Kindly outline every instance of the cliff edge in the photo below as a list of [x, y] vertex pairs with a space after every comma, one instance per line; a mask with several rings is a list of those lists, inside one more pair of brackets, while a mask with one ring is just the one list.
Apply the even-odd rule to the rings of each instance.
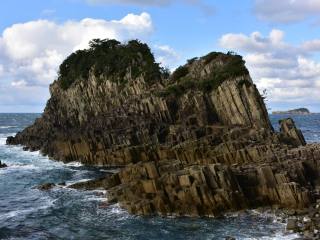
[[131, 213], [146, 215], [150, 214], [171, 215], [215, 216], [226, 211], [242, 209], [251, 207], [276, 205], [291, 208], [302, 208], [315, 201], [316, 189], [319, 179], [320, 148], [317, 144], [307, 145], [300, 130], [296, 128], [292, 119], [284, 119], [281, 123], [280, 134], [273, 131], [264, 102], [252, 80], [241, 56], [231, 53], [226, 54], [214, 52], [199, 58], [190, 59], [187, 64], [178, 68], [174, 73], [170, 74], [156, 63], [148, 46], [136, 40], [123, 44], [114, 40], [95, 40], [90, 43], [90, 49], [79, 51], [69, 56], [60, 66], [59, 77], [50, 87], [51, 96], [41, 117], [31, 126], [16, 135], [7, 139], [7, 144], [23, 144], [26, 150], [37, 150], [57, 160], [67, 161], [79, 161], [87, 165], [116, 166], [122, 168], [119, 172], [90, 183], [94, 186], [101, 186], [108, 190], [108, 199], [110, 203], [118, 202]]

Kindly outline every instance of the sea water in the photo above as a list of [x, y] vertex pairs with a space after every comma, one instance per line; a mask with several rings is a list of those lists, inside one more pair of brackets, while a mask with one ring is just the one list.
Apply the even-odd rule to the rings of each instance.
[[[210, 218], [173, 218], [151, 217], [139, 217], [130, 215], [117, 205], [108, 206], [99, 191], [82, 191], [69, 189], [65, 187], [56, 187], [49, 191], [38, 191], [35, 186], [49, 182], [60, 183], [64, 182], [68, 185], [78, 181], [96, 178], [105, 174], [105, 169], [92, 167], [86, 167], [76, 163], [65, 164], [48, 159], [37, 152], [29, 152], [23, 151], [21, 146], [5, 146], [6, 137], [12, 135], [33, 123], [40, 114], [0, 114], [0, 160], [9, 166], [0, 170], [0, 239], [82, 239], [86, 240], [95, 239], [173, 239], [223, 239], [229, 235], [238, 239], [295, 239], [295, 235], [285, 234], [285, 224], [276, 221], [274, 216], [267, 214], [259, 214], [254, 211], [248, 211], [232, 214], [225, 217], [216, 219]], [[316, 142], [320, 140], [320, 115], [307, 115], [303, 116], [293, 116], [297, 124], [302, 130], [308, 142]], [[282, 115], [270, 115], [276, 130], [278, 119], [288, 116]]]

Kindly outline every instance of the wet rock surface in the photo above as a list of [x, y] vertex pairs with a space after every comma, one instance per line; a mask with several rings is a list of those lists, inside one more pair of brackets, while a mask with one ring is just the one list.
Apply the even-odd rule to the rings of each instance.
[[301, 239], [320, 239], [320, 199], [317, 199], [315, 204], [310, 204], [308, 208], [301, 210], [296, 211], [288, 215], [287, 216], [287, 223], [286, 230], [290, 232], [298, 233], [301, 237]]
[[[108, 200], [111, 204], [116, 202], [133, 214], [146, 215], [154, 214], [184, 216], [218, 216], [224, 212], [263, 206], [272, 206], [276, 205], [280, 208], [303, 209], [315, 203], [320, 182], [320, 145], [306, 143], [300, 130], [296, 128], [293, 119], [286, 119], [280, 122], [280, 132], [276, 133], [270, 123], [263, 100], [245, 68], [240, 56], [230, 54], [212, 53], [194, 60], [180, 68], [167, 79], [159, 78], [149, 82], [145, 73], [133, 74], [131, 65], [125, 66], [126, 73], [120, 77], [116, 74], [110, 75], [102, 74], [97, 76], [90, 68], [87, 78], [76, 79], [67, 89], [61, 87], [59, 79], [50, 86], [51, 97], [41, 118], [37, 119], [34, 124], [15, 136], [7, 138], [7, 144], [22, 144], [29, 151], [39, 150], [44, 154], [61, 161], [79, 161], [87, 165], [122, 167], [120, 171], [100, 179], [72, 185], [75, 189], [92, 189], [101, 188], [108, 191]], [[138, 54], [139, 58], [133, 63], [144, 66], [145, 62], [142, 54]]]
[[0, 160], [0, 168], [6, 168], [7, 166], [4, 162], [3, 164]]
[[53, 183], [45, 183], [43, 184], [42, 184], [36, 187], [38, 190], [44, 191], [48, 191], [55, 187], [57, 185]]

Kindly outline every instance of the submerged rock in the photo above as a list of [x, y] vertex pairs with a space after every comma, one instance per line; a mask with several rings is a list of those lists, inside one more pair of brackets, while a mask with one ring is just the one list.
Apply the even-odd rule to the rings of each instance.
[[56, 186], [54, 183], [45, 183], [43, 184], [42, 184], [36, 187], [38, 190], [45, 191], [51, 190], [52, 188]]
[[26, 150], [38, 150], [55, 159], [65, 161], [79, 161], [87, 165], [123, 167], [120, 171], [97, 180], [75, 184], [69, 187], [80, 189], [91, 189], [102, 188], [108, 190], [108, 201], [112, 203], [117, 202], [133, 214], [147, 215], [152, 214], [167, 215], [216, 216], [228, 211], [263, 206], [277, 206], [281, 208], [300, 209], [305, 208], [315, 201], [316, 190], [320, 183], [320, 145], [314, 144], [307, 145], [301, 132], [296, 127], [292, 119], [281, 120], [281, 131], [277, 134], [271, 125], [265, 105], [245, 66], [241, 56], [230, 53], [226, 54], [214, 52], [200, 58], [193, 59], [170, 75], [156, 64], [148, 46], [132, 40], [127, 45], [111, 40], [92, 43], [91, 49], [77, 52], [68, 57], [60, 68], [60, 77], [50, 85], [51, 96], [41, 117], [36, 120], [34, 124], [16, 135], [7, 139], [7, 144], [23, 144]]

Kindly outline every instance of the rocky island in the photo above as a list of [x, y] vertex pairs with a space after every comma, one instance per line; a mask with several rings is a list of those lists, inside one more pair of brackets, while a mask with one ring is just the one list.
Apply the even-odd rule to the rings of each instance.
[[280, 132], [275, 132], [270, 122], [264, 102], [252, 80], [241, 56], [231, 53], [212, 52], [205, 56], [192, 59], [171, 74], [157, 64], [148, 46], [136, 40], [123, 44], [114, 40], [93, 40], [90, 44], [90, 48], [73, 53], [61, 64], [58, 79], [51, 84], [50, 89], [51, 96], [41, 117], [36, 120], [34, 124], [13, 137], [8, 137], [7, 144], [22, 144], [25, 150], [40, 150], [42, 154], [63, 162], [78, 161], [87, 165], [118, 167], [118, 172], [90, 182], [76, 184], [75, 188], [103, 188], [107, 190], [107, 198], [110, 204], [118, 203], [132, 214], [145, 215], [156, 214], [164, 216], [170, 215], [181, 216], [217, 216], [225, 212], [262, 206], [276, 206], [280, 208], [303, 209], [316, 202], [319, 193], [320, 181], [320, 145], [306, 143], [300, 130], [296, 128], [293, 119], [280, 120]]
[[312, 113], [306, 108], [297, 108], [299, 109], [295, 109], [286, 111], [275, 111], [271, 113], [273, 114], [287, 114], [302, 115], [307, 115]]

